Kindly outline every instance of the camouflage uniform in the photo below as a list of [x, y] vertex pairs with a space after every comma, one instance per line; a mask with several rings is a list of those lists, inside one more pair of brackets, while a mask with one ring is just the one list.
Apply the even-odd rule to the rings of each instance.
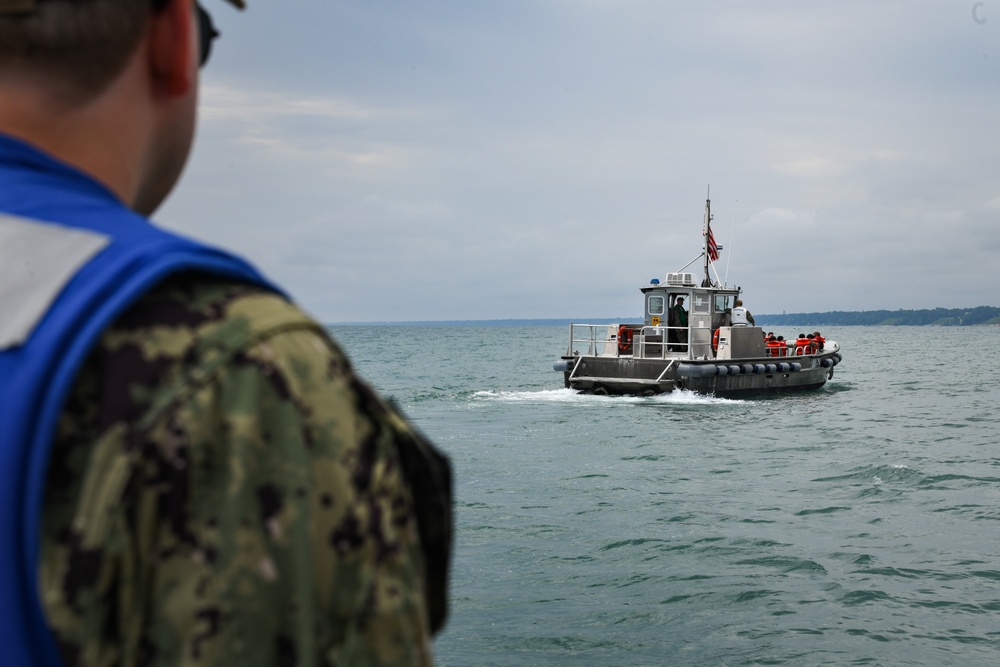
[[353, 665], [430, 665], [430, 634], [443, 624], [451, 533], [450, 474], [446, 460], [354, 375], [346, 359], [318, 325], [280, 297], [258, 288], [206, 276], [180, 275], [155, 288], [105, 332], [79, 376], [60, 422], [48, 477], [42, 531], [40, 586], [47, 615], [66, 665]]

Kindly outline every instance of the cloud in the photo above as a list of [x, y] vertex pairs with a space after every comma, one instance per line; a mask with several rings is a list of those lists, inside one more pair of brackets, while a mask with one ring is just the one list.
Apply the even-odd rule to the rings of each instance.
[[330, 122], [345, 120], [359, 122], [400, 115], [400, 111], [366, 107], [353, 100], [341, 97], [301, 97], [274, 92], [244, 89], [236, 87], [216, 84], [202, 86], [200, 93], [199, 115], [202, 122], [239, 122], [252, 125], [268, 125], [276, 119], [307, 116], [318, 117]]
[[747, 226], [760, 229], [764, 233], [777, 229], [788, 229], [805, 225], [811, 225], [815, 223], [816, 215], [815, 211], [800, 211], [784, 208], [769, 208], [752, 215], [747, 222]]
[[[165, 224], [235, 249], [256, 260], [324, 321], [614, 316], [640, 308], [640, 285], [681, 267], [699, 252], [705, 188], [711, 186], [716, 235], [724, 247], [721, 269], [746, 288], [754, 312], [951, 306], [959, 284], [965, 305], [996, 304], [991, 285], [1000, 279], [997, 177], [1000, 156], [988, 139], [1000, 135], [1000, 21], [976, 24], [968, 6], [919, 0], [906, 4], [853, 0], [831, 4], [776, 1], [690, 4], [632, 0], [626, 4], [561, 0], [502, 3], [307, 1], [223, 16], [225, 35], [205, 72], [198, 145], [182, 186], [159, 216]], [[932, 279], [946, 267], [951, 280]]]
[[817, 156], [800, 159], [793, 161], [775, 164], [773, 168], [780, 173], [792, 176], [809, 177], [827, 177], [832, 175], [839, 171], [840, 167], [833, 161], [827, 158]]

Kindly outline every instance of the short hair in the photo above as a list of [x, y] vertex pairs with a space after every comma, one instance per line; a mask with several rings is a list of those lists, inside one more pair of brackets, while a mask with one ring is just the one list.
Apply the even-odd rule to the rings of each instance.
[[0, 15], [0, 71], [20, 71], [45, 83], [58, 84], [63, 90], [85, 100], [97, 95], [122, 71], [140, 40], [150, 12], [166, 4], [163, 0], [35, 0], [35, 10], [26, 13]]

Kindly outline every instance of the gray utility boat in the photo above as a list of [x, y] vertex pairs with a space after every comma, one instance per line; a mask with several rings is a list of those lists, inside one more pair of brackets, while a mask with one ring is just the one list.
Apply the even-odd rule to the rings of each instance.
[[[833, 377], [834, 368], [841, 360], [840, 345], [819, 336], [786, 341], [766, 338], [762, 328], [741, 322], [744, 311], [735, 305], [742, 289], [738, 286], [729, 287], [710, 275], [719, 250], [711, 230], [710, 198], [706, 200], [702, 253], [677, 272], [667, 274], [665, 284], [656, 279], [641, 289], [644, 296], [644, 321], [607, 324], [570, 324], [568, 350], [553, 367], [564, 374], [565, 386], [588, 393], [653, 395], [682, 389], [720, 396], [750, 395], [816, 389]], [[685, 269], [702, 257], [704, 261], [704, 278], [700, 283]]]

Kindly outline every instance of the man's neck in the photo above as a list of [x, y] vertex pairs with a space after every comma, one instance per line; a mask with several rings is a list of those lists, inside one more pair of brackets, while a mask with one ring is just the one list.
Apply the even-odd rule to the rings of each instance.
[[71, 103], [57, 93], [11, 78], [0, 79], [0, 131], [29, 143], [88, 174], [108, 188], [126, 205], [131, 205], [135, 198], [144, 147], [144, 126], [142, 109], [131, 109], [124, 91], [110, 89], [88, 101]]

